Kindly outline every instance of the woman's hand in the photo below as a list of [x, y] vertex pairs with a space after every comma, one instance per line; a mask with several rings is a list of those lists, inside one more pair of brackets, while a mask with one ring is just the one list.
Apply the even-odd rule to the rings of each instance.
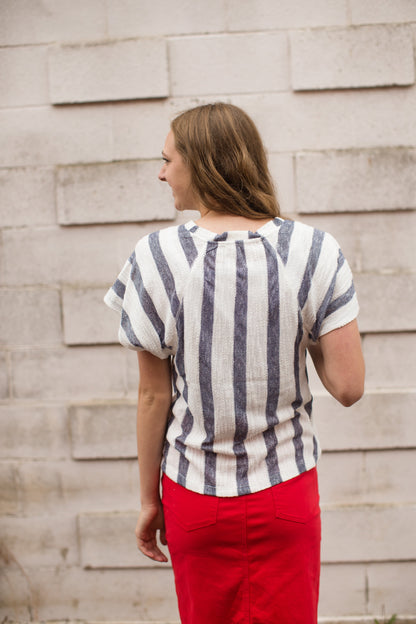
[[165, 534], [165, 530], [163, 510], [161, 502], [149, 505], [145, 505], [141, 509], [135, 531], [138, 549], [148, 557], [159, 562], [168, 562], [167, 558], [159, 548], [157, 544], [157, 531], [160, 531], [160, 541], [163, 545], [167, 544]]

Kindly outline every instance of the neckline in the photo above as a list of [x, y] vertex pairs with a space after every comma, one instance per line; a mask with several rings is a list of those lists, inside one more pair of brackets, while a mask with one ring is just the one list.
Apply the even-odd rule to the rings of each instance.
[[239, 240], [255, 240], [267, 235], [273, 231], [283, 223], [283, 219], [276, 217], [265, 224], [253, 232], [252, 230], [230, 230], [218, 233], [200, 226], [193, 220], [188, 221], [185, 225], [188, 231], [199, 236], [205, 240], [216, 240], [219, 242], [223, 242]]

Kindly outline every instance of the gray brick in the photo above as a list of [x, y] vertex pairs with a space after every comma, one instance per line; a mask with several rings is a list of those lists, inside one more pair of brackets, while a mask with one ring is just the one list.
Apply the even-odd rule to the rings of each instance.
[[48, 100], [48, 90], [46, 56], [46, 47], [33, 46], [0, 48], [0, 106], [4, 107], [46, 104]]
[[[358, 274], [354, 279], [360, 305], [359, 325], [361, 332], [366, 333], [416, 330], [416, 317], [414, 313], [416, 306], [416, 274], [405, 274], [399, 275], [394, 274], [390, 275]], [[397, 305], [401, 301], [406, 301], [406, 305]]]
[[415, 559], [416, 555], [416, 508], [412, 506], [397, 507], [378, 506], [374, 507], [349, 507], [325, 509], [322, 515], [323, 530], [322, 551], [322, 561], [327, 562], [403, 561]]
[[74, 348], [26, 351], [16, 351], [12, 355], [13, 389], [14, 395], [17, 399], [74, 400], [88, 400], [96, 398], [120, 398], [126, 393], [125, 382], [126, 356], [123, 347], [72, 347]]
[[[360, 616], [366, 612], [366, 565], [361, 563], [356, 563], [342, 564], [344, 563], [331, 564], [323, 563], [321, 567], [320, 592], [319, 606], [320, 624], [350, 624], [352, 616]], [[353, 621], [359, 624], [361, 618], [356, 617]], [[342, 616], [348, 616], [348, 621], [341, 620]], [[320, 619], [326, 616], [327, 620]]]
[[378, 449], [416, 448], [416, 423], [413, 417], [416, 407], [416, 391], [389, 391], [385, 389], [380, 392], [373, 392], [367, 391], [364, 396], [359, 402], [347, 409], [343, 407], [328, 395], [315, 396], [314, 403], [314, 416], [322, 448], [328, 451]]
[[157, 4], [149, 2], [138, 3], [134, 0], [107, 0], [109, 35], [114, 38], [120, 38], [150, 36], [162, 36], [222, 31], [226, 30], [225, 16], [226, 12], [224, 0], [212, 0], [208, 3], [201, 0], [195, 0], [191, 2], [179, 2], [176, 6], [176, 10], [172, 12], [172, 6], [170, 0], [160, 0]]
[[[416, 598], [414, 588], [414, 581], [416, 573], [416, 561], [403, 562], [371, 563], [367, 566], [368, 590], [368, 609], [370, 613], [380, 614], [383, 607], [386, 614], [401, 613], [416, 614]], [[407, 620], [411, 622], [416, 618], [412, 617]], [[403, 624], [405, 624], [407, 618], [403, 618]], [[398, 618], [399, 623], [402, 618]]]
[[[2, 269], [0, 276], [0, 283], [5, 286], [66, 285], [73, 285], [80, 288], [92, 286], [96, 289], [101, 284], [105, 290], [111, 285], [132, 251], [138, 239], [151, 232], [171, 224], [171, 221], [139, 225], [120, 225], [113, 228], [96, 226], [81, 228], [46, 228], [3, 230], [3, 244], [0, 248], [0, 262]], [[33, 262], [26, 262], [29, 256]], [[20, 253], [23, 248], [26, 254]]]
[[[169, 46], [172, 95], [186, 95], [244, 93], [287, 90], [289, 86], [287, 38], [285, 33], [208, 36], [172, 39]], [[198, 64], [190, 64], [186, 61], [190, 58], [198, 58]], [[201, 65], [205, 70], [201, 73]]]
[[63, 295], [64, 340], [67, 345], [100, 344], [118, 343], [118, 329], [120, 321], [119, 315], [111, 311], [104, 305], [103, 298], [107, 288], [96, 289], [92, 288], [80, 289], [74, 289], [64, 288]]
[[279, 2], [272, 2], [268, 0], [246, 0], [242, 3], [237, 0], [228, 0], [228, 30], [254, 30], [283, 29], [307, 27], [311, 28], [321, 26], [342, 25], [346, 24], [348, 19], [347, 10], [347, 3], [343, 0], [333, 0], [329, 3], [325, 0], [316, 0], [312, 3], [307, 0], [279, 0]]
[[62, 343], [61, 313], [59, 292], [54, 290], [38, 289], [0, 289], [0, 316], [3, 320], [0, 329], [0, 344], [13, 346], [22, 345], [54, 345]]
[[16, 484], [15, 490], [23, 515], [53, 515], [58, 508], [60, 514], [75, 515], [81, 510], [84, 512], [111, 511], [115, 509], [119, 511], [137, 509], [139, 504], [139, 485], [137, 461], [91, 461], [85, 462], [63, 461], [38, 461], [15, 462]]
[[[51, 103], [58, 104], [80, 102], [91, 102], [165, 97], [169, 95], [168, 83], [166, 43], [163, 39], [140, 39], [135, 41], [123, 41], [91, 45], [55, 47], [49, 50], [49, 82]], [[78, 70], [82, 65], [83, 71]]]
[[351, 14], [352, 24], [380, 23], [403, 23], [416, 21], [416, 6], [413, 0], [384, 0], [381, 2], [374, 2], [374, 0], [350, 0]]
[[414, 390], [415, 386], [416, 354], [416, 332], [411, 333], [383, 334], [366, 335], [363, 348], [366, 365], [366, 389], [383, 389], [408, 388]]
[[[46, 567], [35, 566], [24, 569], [31, 582], [40, 621], [66, 622], [72, 624], [79, 622], [125, 622], [132, 621], [142, 624], [179, 624], [172, 568], [100, 570], [84, 570], [75, 566], [55, 565]], [[27, 584], [20, 570], [10, 565], [0, 577], [2, 596], [1, 617], [12, 616], [20, 621], [27, 621], [30, 610], [30, 602]]]
[[76, 523], [75, 518], [68, 518], [57, 511], [54, 515], [25, 517], [10, 517], [4, 516], [0, 518], [0, 530], [9, 550], [24, 569], [32, 566], [38, 568], [44, 566], [75, 565], [79, 565], [79, 557], [76, 533]]
[[108, 458], [131, 458], [137, 456], [136, 441], [136, 404], [113, 403], [112, 404], [90, 405], [74, 405], [70, 408], [72, 440], [72, 456], [77, 459]]
[[120, 160], [153, 159], [160, 158], [166, 136], [169, 131], [169, 121], [172, 116], [172, 99], [150, 101], [143, 100], [132, 103], [128, 102], [120, 102], [112, 109], [113, 129], [113, 144], [114, 160]]
[[18, 476], [18, 472], [13, 464], [2, 462], [2, 468], [0, 472], [0, 507], [2, 516], [17, 514], [21, 511], [19, 492], [18, 486], [19, 482]]
[[416, 457], [416, 449], [396, 449], [394, 450], [372, 450], [368, 452], [323, 452], [319, 465], [319, 475], [321, 502], [324, 506], [367, 505], [403, 505], [415, 503], [413, 468]]
[[58, 222], [63, 225], [74, 224], [128, 222], [167, 220], [174, 219], [176, 214], [169, 187], [158, 180], [158, 173], [161, 165], [160, 161], [129, 162], [59, 168], [58, 172], [57, 185]]
[[105, 2], [101, 0], [69, 0], [47, 1], [31, 0], [2, 0], [2, 10], [0, 24], [0, 45], [25, 45], [29, 44], [50, 43], [57, 41], [79, 41], [95, 39], [99, 39], [106, 36], [106, 27]]
[[[166, 564], [158, 563], [146, 557], [137, 549], [136, 540], [134, 533], [138, 516], [138, 512], [124, 512], [120, 513], [110, 513], [82, 514], [78, 516], [78, 521], [82, 562], [83, 568], [139, 568], [148, 567], [164, 568]], [[159, 544], [163, 552], [169, 557], [167, 548]]]
[[9, 169], [0, 169], [0, 204], [2, 208], [2, 227], [15, 227], [32, 225], [56, 224], [55, 203], [55, 193], [54, 174], [52, 168], [43, 168], [37, 169], [27, 168]]
[[358, 28], [305, 30], [291, 33], [291, 51], [292, 83], [294, 90], [331, 89], [400, 85], [409, 85], [414, 83], [414, 61], [412, 35], [410, 29], [394, 26], [363, 26]]
[[51, 407], [42, 407], [14, 405], [7, 406], [0, 406], [0, 438], [2, 442], [0, 453], [1, 459], [12, 458], [31, 458], [35, 459], [46, 458], [51, 459], [69, 456], [69, 429], [66, 408], [57, 406]]
[[0, 399], [7, 399], [9, 396], [9, 369], [7, 355], [5, 351], [0, 351]]
[[294, 170], [294, 157], [290, 154], [269, 154], [268, 159], [269, 168], [274, 182], [277, 195], [281, 210], [281, 215], [294, 215], [295, 211], [295, 193]]
[[0, 131], [2, 138], [0, 145], [0, 166], [12, 167], [17, 166], [37, 166], [102, 161], [110, 161], [112, 157], [112, 140], [111, 109], [97, 105], [93, 105], [86, 107], [29, 107], [0, 110]]
[[410, 149], [391, 148], [387, 149], [298, 154], [296, 160], [297, 212], [302, 213], [310, 213], [407, 209], [416, 207], [416, 182], [414, 174], [416, 163], [416, 150]]
[[[373, 89], [349, 91], [324, 91], [318, 94], [305, 92], [299, 93], [275, 93], [234, 96], [233, 103], [243, 108], [253, 117], [270, 152], [337, 149], [401, 146], [414, 148], [416, 140], [416, 126], [413, 120], [413, 112], [416, 107], [416, 89]], [[181, 108], [185, 108], [189, 102], [183, 102]]]

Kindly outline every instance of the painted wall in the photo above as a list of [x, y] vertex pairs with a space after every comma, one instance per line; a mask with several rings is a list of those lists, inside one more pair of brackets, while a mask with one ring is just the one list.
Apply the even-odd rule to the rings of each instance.
[[134, 530], [139, 498], [134, 436], [137, 371], [135, 354], [116, 345], [117, 317], [102, 304], [103, 295], [141, 235], [194, 215], [175, 216], [169, 190], [157, 180], [161, 149], [173, 114], [198, 103], [225, 99], [246, 109], [257, 122], [267, 147], [284, 214], [328, 230], [338, 239], [353, 269], [361, 306], [360, 326], [367, 366], [366, 397], [348, 410], [335, 404], [312, 373], [316, 420], [324, 450], [320, 470], [324, 530], [321, 605], [322, 616], [398, 613], [416, 613], [416, 495], [415, 491], [416, 427], [415, 411], [416, 335], [416, 91], [415, 78], [416, 4], [415, 0], [48, 0], [0, 0], [0, 304], [1, 576], [1, 619], [177, 620], [172, 571], [143, 558], [136, 552]]

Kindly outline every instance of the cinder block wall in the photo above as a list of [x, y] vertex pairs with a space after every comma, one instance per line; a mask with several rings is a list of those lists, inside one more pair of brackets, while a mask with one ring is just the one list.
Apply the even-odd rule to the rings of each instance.
[[102, 305], [102, 296], [141, 235], [194, 215], [175, 216], [169, 191], [156, 179], [161, 149], [173, 114], [203, 101], [226, 100], [241, 106], [256, 119], [265, 141], [284, 214], [328, 230], [338, 239], [354, 271], [361, 304], [360, 324], [367, 366], [366, 396], [355, 406], [344, 410], [327, 395], [312, 373], [316, 420], [324, 450], [320, 470], [324, 527], [321, 614], [328, 617], [416, 612], [415, 380], [416, 364], [416, 147], [416, 95], [414, 57], [416, 26], [416, 1], [410, 0], [105, 0], [2, 0], [0, 6], [0, 185], [1, 217], [0, 280], [1, 598], [1, 619], [178, 620], [171, 568], [152, 564], [137, 553], [133, 534], [139, 499], [134, 437], [137, 378], [135, 355], [116, 345], [116, 316]]

